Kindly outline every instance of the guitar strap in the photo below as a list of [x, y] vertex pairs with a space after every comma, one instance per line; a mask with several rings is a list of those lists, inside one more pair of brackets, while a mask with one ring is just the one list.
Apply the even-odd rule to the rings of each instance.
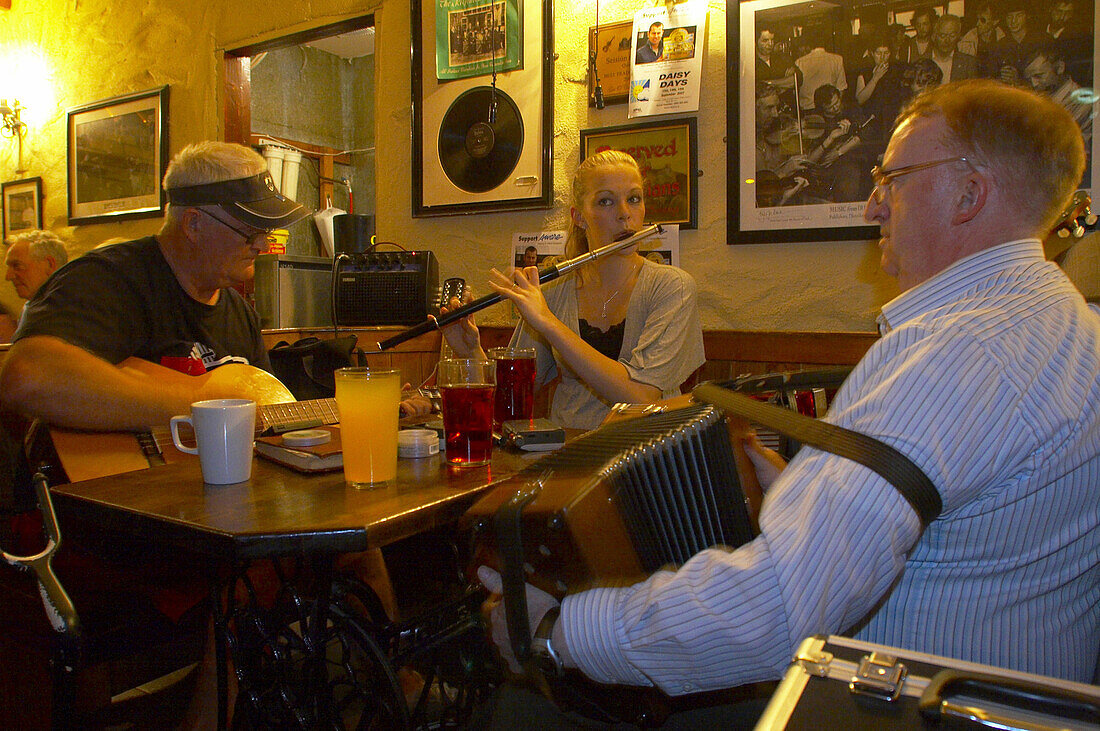
[[942, 499], [935, 486], [919, 467], [903, 454], [891, 446], [866, 435], [802, 415], [792, 410], [759, 401], [718, 385], [707, 383], [696, 387], [692, 393], [694, 399], [705, 402], [796, 439], [802, 443], [849, 459], [869, 468], [891, 483], [909, 503], [925, 528], [942, 512]]

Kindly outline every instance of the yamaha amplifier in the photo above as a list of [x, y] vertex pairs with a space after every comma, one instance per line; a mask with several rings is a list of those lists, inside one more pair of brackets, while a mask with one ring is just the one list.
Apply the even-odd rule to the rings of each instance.
[[408, 326], [418, 324], [426, 320], [429, 314], [436, 314], [439, 294], [438, 262], [432, 251], [371, 252], [339, 255], [335, 263], [333, 298], [337, 326]]

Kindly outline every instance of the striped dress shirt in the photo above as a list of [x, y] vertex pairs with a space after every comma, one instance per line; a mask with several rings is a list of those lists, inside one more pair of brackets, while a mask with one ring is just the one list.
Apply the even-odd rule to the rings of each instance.
[[914, 511], [889, 483], [861, 465], [805, 447], [770, 488], [760, 515], [761, 535], [738, 550], [711, 549], [696, 555], [676, 572], [663, 571], [632, 587], [589, 590], [564, 599], [561, 620], [569, 654], [589, 677], [603, 682], [658, 686], [675, 695], [779, 677], [801, 638], [816, 633], [848, 633], [874, 642], [1086, 682], [1092, 678], [1100, 640], [1100, 321], [1056, 265], [1045, 261], [1039, 240], [1022, 240], [990, 248], [962, 260], [886, 304], [879, 322], [884, 334], [853, 371], [831, 406], [827, 421], [871, 435], [899, 449], [922, 468], [943, 495], [944, 512], [922, 533]]

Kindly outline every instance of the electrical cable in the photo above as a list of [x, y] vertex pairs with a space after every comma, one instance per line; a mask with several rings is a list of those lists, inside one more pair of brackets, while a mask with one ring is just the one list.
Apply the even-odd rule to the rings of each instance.
[[596, 0], [595, 25], [593, 44], [592, 51], [589, 61], [594, 80], [594, 104], [596, 109], [604, 109], [605, 107], [603, 92], [598, 73], [597, 60], [597, 56], [599, 45], [599, 2]]

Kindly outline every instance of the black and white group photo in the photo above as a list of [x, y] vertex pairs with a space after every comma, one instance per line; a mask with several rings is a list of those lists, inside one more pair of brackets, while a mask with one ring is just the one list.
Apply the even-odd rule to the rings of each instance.
[[[867, 198], [873, 185], [870, 170], [881, 161], [894, 121], [903, 104], [923, 90], [946, 82], [972, 78], [991, 78], [1044, 93], [1068, 109], [1080, 126], [1087, 151], [1091, 150], [1096, 94], [1093, 88], [1094, 4], [1080, 0], [956, 0], [915, 7], [912, 2], [813, 4], [766, 4], [754, 14], [754, 63], [756, 204], [759, 208], [861, 201]], [[1084, 188], [1091, 179], [1091, 164], [1085, 170]]]

